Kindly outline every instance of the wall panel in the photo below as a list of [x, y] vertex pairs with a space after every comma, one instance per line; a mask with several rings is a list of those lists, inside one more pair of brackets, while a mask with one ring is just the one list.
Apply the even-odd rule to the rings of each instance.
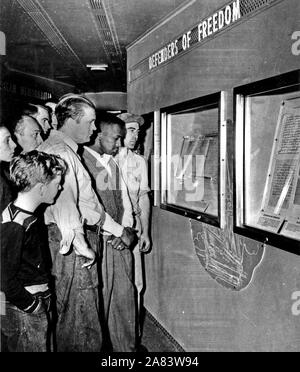
[[[151, 253], [145, 255], [146, 279], [145, 306], [187, 351], [300, 351], [299, 324], [295, 297], [300, 289], [300, 257], [276, 248], [235, 235], [236, 241], [240, 241], [250, 261], [253, 250], [261, 253], [262, 259], [251, 276], [248, 285], [241, 291], [226, 288], [210, 276], [198, 259], [194, 242], [197, 232], [207, 230], [207, 226], [198, 222], [191, 223], [188, 219], [155, 207], [153, 208], [152, 227], [153, 248]], [[300, 56], [293, 55], [291, 35], [299, 28], [300, 4], [298, 0], [277, 1], [271, 6], [214, 37], [128, 84], [128, 110], [143, 114], [171, 105], [224, 90], [229, 94], [228, 110], [227, 183], [226, 201], [227, 228], [232, 228], [233, 167], [234, 131], [233, 87], [294, 70], [299, 68]], [[133, 69], [137, 64], [226, 3], [220, 0], [212, 1], [191, 1], [191, 5], [138, 40], [128, 48], [128, 70]]]

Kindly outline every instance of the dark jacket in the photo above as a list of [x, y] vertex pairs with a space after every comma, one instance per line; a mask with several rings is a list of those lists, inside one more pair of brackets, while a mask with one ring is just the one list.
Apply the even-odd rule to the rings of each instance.
[[2, 222], [0, 226], [1, 252], [1, 289], [5, 294], [7, 300], [19, 308], [30, 312], [32, 304], [34, 310], [36, 299], [23, 287], [32, 285], [48, 283], [50, 278], [47, 265], [48, 259], [48, 252], [44, 232], [44, 225], [36, 215], [27, 211], [20, 209], [11, 203], [2, 213]]

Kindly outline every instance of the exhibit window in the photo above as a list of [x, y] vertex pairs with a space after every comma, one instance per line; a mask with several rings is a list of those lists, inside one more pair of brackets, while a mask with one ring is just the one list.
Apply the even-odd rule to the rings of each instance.
[[294, 252], [296, 248], [300, 254], [300, 95], [300, 71], [298, 70], [244, 86], [235, 89], [236, 105], [236, 141], [235, 158], [236, 172], [235, 181], [236, 185], [235, 208], [236, 216], [235, 220], [236, 232], [258, 239], [264, 242]]
[[223, 221], [224, 201], [225, 156], [226, 150], [225, 94], [225, 92], [215, 94], [172, 106], [161, 110], [161, 180], [162, 184], [161, 193], [161, 207], [168, 210], [217, 226], [221, 226]]

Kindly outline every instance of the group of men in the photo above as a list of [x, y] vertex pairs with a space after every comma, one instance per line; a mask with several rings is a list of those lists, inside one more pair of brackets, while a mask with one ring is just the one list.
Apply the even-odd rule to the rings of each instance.
[[48, 231], [48, 240], [52, 264], [52, 274], [54, 278], [55, 312], [52, 316], [55, 326], [52, 330], [55, 337], [50, 349], [60, 351], [137, 351], [139, 345], [140, 327], [140, 300], [143, 287], [143, 274], [141, 260], [141, 252], [146, 252], [150, 249], [149, 226], [149, 216], [150, 212], [147, 168], [145, 159], [134, 152], [143, 118], [126, 112], [118, 116], [107, 113], [103, 113], [96, 117], [96, 109], [88, 99], [80, 95], [70, 94], [61, 98], [55, 108], [56, 129], [51, 128], [50, 112], [44, 106], [32, 105], [18, 118], [14, 130], [15, 137], [23, 153], [29, 152], [35, 149], [46, 154], [57, 155], [64, 160], [67, 169], [62, 178], [62, 188], [55, 201], [44, 210], [44, 218]]

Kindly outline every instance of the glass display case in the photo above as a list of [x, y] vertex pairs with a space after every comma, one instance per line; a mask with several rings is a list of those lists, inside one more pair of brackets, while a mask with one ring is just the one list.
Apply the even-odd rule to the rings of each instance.
[[225, 93], [218, 93], [191, 101], [172, 106], [161, 110], [161, 153], [162, 157], [161, 176], [162, 184], [161, 207], [183, 215], [203, 221], [218, 226], [222, 226], [222, 218], [224, 191], [224, 177], [225, 173], [226, 133], [225, 108]]
[[282, 248], [290, 250], [298, 249], [300, 254], [300, 70], [244, 86], [235, 89], [236, 101], [236, 150], [235, 154], [236, 174], [235, 180], [236, 184], [236, 227], [238, 232]]

